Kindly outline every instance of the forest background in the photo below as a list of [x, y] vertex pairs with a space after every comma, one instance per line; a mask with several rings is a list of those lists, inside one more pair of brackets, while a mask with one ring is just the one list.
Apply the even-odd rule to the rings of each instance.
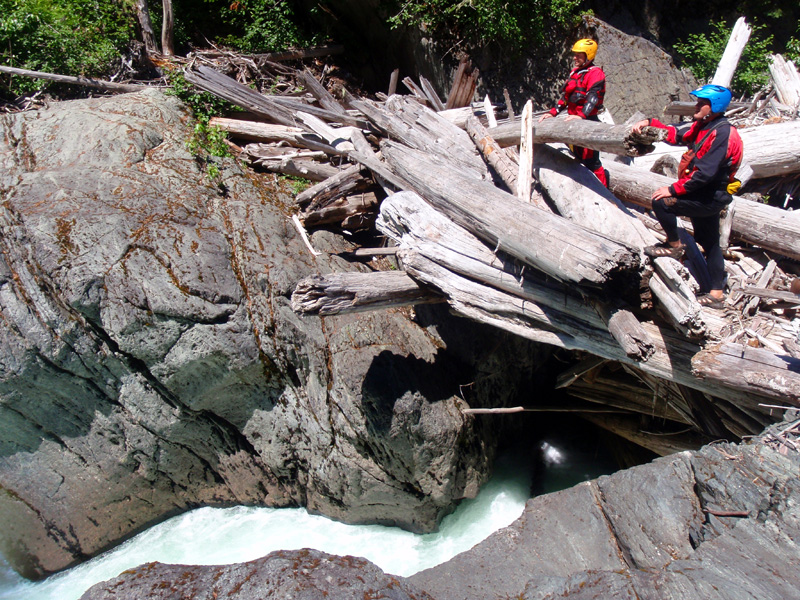
[[[326, 43], [344, 44], [343, 62], [358, 56], [380, 64], [382, 54], [368, 44], [369, 39], [384, 40], [386, 46], [412, 31], [435, 40], [452, 56], [494, 46], [499, 56], [525, 53], [553, 55], [553, 40], [570, 40], [583, 15], [592, 14], [625, 32], [645, 37], [663, 48], [679, 65], [690, 69], [701, 83], [713, 74], [735, 19], [743, 14], [754, 29], [732, 86], [737, 96], [751, 95], [768, 82], [768, 59], [775, 52], [797, 62], [800, 57], [800, 7], [795, 0], [743, 0], [732, 2], [666, 0], [656, 10], [651, 3], [637, 0], [610, 0], [602, 3], [591, 0], [466, 0], [459, 2], [437, 0], [185, 0], [145, 0], [0, 0], [0, 61], [2, 65], [45, 72], [118, 81], [153, 79], [165, 74], [152, 66], [144, 49], [142, 14], [150, 16], [156, 39], [162, 39], [163, 15], [172, 15], [172, 27], [162, 51], [183, 55], [197, 49], [216, 47], [243, 53], [262, 53]], [[21, 98], [42, 92], [60, 99], [89, 92], [44, 80], [0, 74], [0, 102], [19, 104]], [[350, 16], [366, 10], [373, 13], [372, 27], [385, 30], [368, 38]], [[355, 66], [352, 70], [365, 91], [379, 91], [386, 83], [367, 76]], [[387, 75], [395, 67], [387, 50], [382, 71]]]

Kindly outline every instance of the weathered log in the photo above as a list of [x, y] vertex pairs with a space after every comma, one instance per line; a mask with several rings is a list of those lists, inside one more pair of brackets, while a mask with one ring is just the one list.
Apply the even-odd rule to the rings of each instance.
[[307, 70], [297, 73], [297, 78], [309, 91], [317, 100], [322, 107], [334, 113], [345, 115], [346, 111], [315, 77]]
[[800, 104], [800, 74], [792, 61], [787, 61], [781, 54], [771, 56], [769, 68], [772, 80], [774, 84], [778, 98], [781, 102], [791, 107], [798, 107]]
[[[692, 116], [696, 111], [696, 102], [688, 101], [673, 101], [664, 108], [663, 113], [666, 116], [679, 116], [683, 117], [688, 116]], [[742, 102], [732, 101], [729, 105], [728, 110], [734, 110], [743, 108], [747, 108], [751, 106], [751, 102]]]
[[297, 125], [294, 115], [296, 111], [303, 111], [324, 120], [359, 127], [367, 126], [363, 121], [347, 114], [342, 114], [318, 108], [297, 100], [275, 96], [265, 96], [207, 66], [200, 65], [192, 69], [187, 69], [184, 74], [187, 81], [203, 90], [244, 108], [259, 116], [278, 123], [289, 126]]
[[378, 271], [366, 273], [333, 273], [325, 275], [313, 275], [305, 278], [298, 283], [292, 295], [291, 302], [292, 309], [297, 313], [325, 316], [406, 306], [423, 303], [437, 303], [443, 300], [441, 296], [423, 288], [405, 273], [398, 271]]
[[399, 69], [394, 69], [391, 74], [390, 79], [389, 87], [387, 92], [387, 96], [390, 96], [396, 93], [397, 89], [397, 85], [399, 78]]
[[517, 190], [516, 196], [526, 202], [530, 202], [533, 183], [533, 167], [532, 165], [534, 157], [533, 126], [533, 114], [532, 101], [528, 100], [523, 109], [520, 120], [519, 158], [518, 165]]
[[412, 185], [415, 191], [454, 221], [497, 248], [521, 260], [532, 267], [557, 279], [609, 291], [611, 286], [625, 287], [638, 278], [639, 256], [634, 249], [559, 217], [522, 202], [488, 182], [476, 179], [440, 163], [432, 156], [390, 142], [383, 145], [383, 153], [395, 172]]
[[100, 80], [84, 77], [76, 77], [22, 69], [0, 65], [0, 73], [7, 73], [32, 78], [44, 79], [64, 83], [96, 88], [112, 92], [134, 92], [141, 91], [149, 86], [144, 85], [130, 84], [124, 84]]
[[763, 289], [753, 286], [734, 287], [734, 291], [739, 291], [746, 295], [767, 299], [778, 300], [792, 304], [800, 304], [800, 296], [789, 291], [784, 291], [768, 289]]
[[766, 350], [738, 344], [723, 343], [705, 349], [692, 358], [692, 370], [697, 377], [716, 380], [722, 385], [750, 392], [755, 395], [772, 397], [794, 407], [800, 407], [800, 360], [789, 356], [779, 356]]
[[[731, 237], [770, 250], [791, 258], [800, 259], [800, 213], [789, 211], [750, 201], [740, 197], [734, 197], [733, 218], [731, 225]], [[620, 163], [608, 163], [606, 166], [610, 173], [610, 190], [621, 200], [650, 209], [652, 205], [650, 197], [653, 191], [663, 186], [672, 184], [674, 180], [637, 167], [627, 166]]]
[[[710, 332], [707, 323], [709, 316], [701, 308], [697, 302], [694, 294], [675, 269], [677, 262], [672, 259], [662, 257], [653, 260], [656, 271], [649, 283], [651, 289], [659, 301], [657, 309], [675, 329], [691, 339], [702, 339]], [[718, 330], [724, 322], [716, 324], [711, 330]]]
[[751, 28], [746, 22], [744, 17], [739, 17], [735, 23], [728, 41], [715, 73], [710, 83], [726, 87], [730, 87], [732, 79], [742, 53], [749, 39], [751, 32]]
[[618, 342], [623, 350], [629, 358], [639, 361], [646, 361], [656, 351], [653, 343], [639, 321], [632, 312], [620, 307], [611, 307], [601, 303], [595, 304], [609, 331]]
[[308, 179], [312, 181], [323, 181], [332, 177], [338, 173], [339, 169], [329, 164], [323, 163], [313, 159], [318, 154], [312, 153], [304, 153], [296, 152], [292, 155], [280, 156], [270, 156], [252, 144], [245, 147], [243, 155], [253, 164], [257, 165], [268, 171]]
[[662, 433], [653, 436], [654, 431], [644, 430], [641, 425], [641, 419], [637, 417], [588, 414], [582, 417], [598, 426], [634, 443], [650, 450], [660, 456], [664, 456], [688, 450], [695, 450], [714, 441], [714, 438], [692, 431], [681, 431], [670, 434]]
[[517, 166], [489, 135], [487, 130], [479, 121], [476, 117], [472, 116], [466, 121], [466, 130], [475, 144], [481, 154], [509, 189], [510, 193], [516, 195], [517, 191], [517, 180], [518, 170]]
[[412, 100], [399, 96], [393, 96], [385, 103], [385, 109], [368, 102], [359, 103], [359, 107], [378, 128], [386, 132], [390, 139], [397, 140], [408, 146], [436, 155], [449, 162], [456, 168], [466, 171], [481, 179], [490, 179], [488, 169], [478, 153], [468, 134], [437, 113]]
[[[578, 119], [567, 121], [560, 117], [534, 122], [532, 137], [534, 142], [538, 144], [559, 142], [581, 146], [608, 153], [625, 156], [640, 156], [653, 151], [653, 143], [661, 139], [663, 134], [654, 128], [646, 128], [644, 134], [634, 134], [630, 125], [612, 125], [596, 121]], [[516, 119], [490, 129], [489, 133], [501, 147], [505, 147], [518, 145], [520, 140], [520, 120]]]
[[353, 165], [338, 172], [332, 177], [306, 189], [295, 197], [295, 201], [298, 206], [306, 207], [310, 210], [317, 210], [343, 197], [367, 190], [374, 184], [371, 179], [365, 176], [363, 168], [359, 165]]
[[302, 128], [260, 122], [218, 117], [214, 117], [209, 120], [209, 127], [215, 127], [231, 134], [235, 137], [251, 141], [268, 143], [273, 142], [283, 142], [298, 147], [305, 147], [301, 142], [303, 136], [306, 132]]
[[[764, 269], [758, 279], [754, 287], [763, 289], [767, 287], [772, 277], [777, 266], [776, 261], [770, 260], [768, 264]], [[757, 309], [760, 302], [760, 297], [757, 295], [753, 295], [747, 303], [742, 311], [744, 315], [752, 315]]]
[[473, 69], [471, 61], [467, 57], [462, 57], [455, 74], [452, 86], [447, 98], [445, 109], [452, 109], [467, 106], [471, 103], [477, 84], [477, 80], [479, 73], [477, 68]]
[[433, 109], [438, 112], [444, 110], [445, 106], [442, 102], [429, 80], [422, 76], [420, 76], [420, 83], [427, 99], [430, 102]]
[[405, 77], [402, 82], [406, 87], [417, 98], [424, 103], [428, 103], [424, 90], [418, 85], [409, 77]]
[[306, 227], [318, 227], [322, 225], [340, 224], [344, 230], [361, 230], [366, 228], [374, 222], [379, 202], [374, 193], [365, 193], [360, 195], [343, 197], [322, 206], [304, 211], [300, 216]]

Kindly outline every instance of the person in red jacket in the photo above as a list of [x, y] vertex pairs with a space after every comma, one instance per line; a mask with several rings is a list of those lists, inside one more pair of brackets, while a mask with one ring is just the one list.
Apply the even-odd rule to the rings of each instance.
[[645, 125], [667, 130], [666, 143], [689, 146], [680, 161], [677, 181], [652, 193], [653, 210], [667, 237], [666, 243], [644, 248], [645, 254], [653, 257], [668, 256], [681, 259], [685, 250], [678, 237], [677, 216], [688, 216], [692, 222], [695, 240], [704, 248], [710, 279], [710, 291], [697, 298], [701, 305], [716, 308], [724, 307], [724, 287], [725, 279], [724, 260], [719, 242], [720, 213], [732, 200], [731, 194], [739, 190], [740, 182], [734, 178], [743, 156], [743, 145], [737, 129], [723, 116], [732, 98], [732, 92], [726, 87], [708, 84], [689, 93], [697, 99], [692, 123], [666, 125], [655, 119], [646, 119], [634, 124], [633, 131], [640, 132]]
[[[602, 109], [606, 89], [604, 72], [601, 68], [594, 65], [593, 61], [597, 53], [598, 45], [593, 39], [580, 39], [572, 47], [574, 66], [565, 85], [563, 97], [559, 99], [556, 106], [540, 117], [539, 122], [545, 119], [554, 117], [566, 109], [568, 114], [565, 120], [584, 119], [598, 121], [598, 111]], [[597, 151], [577, 146], [570, 146], [570, 150], [577, 159], [594, 173], [604, 186], [608, 187], [608, 172], [603, 168]]]

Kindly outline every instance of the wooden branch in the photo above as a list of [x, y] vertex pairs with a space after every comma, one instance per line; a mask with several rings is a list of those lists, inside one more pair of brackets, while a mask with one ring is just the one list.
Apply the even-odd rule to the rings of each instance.
[[0, 73], [7, 73], [32, 78], [44, 79], [64, 83], [91, 87], [111, 92], [137, 92], [150, 87], [145, 85], [129, 84], [124, 84], [99, 80], [83, 77], [77, 77], [48, 73], [10, 67], [0, 65]]
[[[652, 152], [654, 143], [663, 137], [663, 131], [651, 127], [645, 128], [642, 134], [633, 133], [630, 125], [614, 125], [582, 119], [567, 121], [563, 118], [559, 117], [533, 123], [532, 139], [536, 144], [555, 143], [573, 144], [604, 152], [626, 156], [639, 156]], [[488, 131], [501, 147], [516, 146], [520, 141], [520, 119], [515, 119], [492, 128]]]
[[379, 271], [367, 273], [333, 273], [326, 275], [313, 275], [305, 278], [298, 283], [292, 295], [291, 306], [294, 311], [303, 314], [315, 314], [323, 316], [367, 311], [425, 303], [434, 303], [443, 301], [441, 297], [423, 288], [406, 274], [399, 271]]
[[768, 289], [764, 289], [753, 286], [743, 286], [741, 287], [734, 287], [733, 290], [742, 292], [745, 295], [768, 299], [778, 300], [792, 304], [800, 304], [800, 296], [789, 291], [783, 291]]

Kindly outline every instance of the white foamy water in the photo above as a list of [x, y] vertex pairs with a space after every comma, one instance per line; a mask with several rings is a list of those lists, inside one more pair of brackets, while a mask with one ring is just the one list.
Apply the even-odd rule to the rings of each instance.
[[224, 509], [202, 508], [171, 519], [144, 532], [115, 549], [72, 569], [36, 583], [29, 582], [16, 575], [4, 562], [0, 562], [0, 600], [76, 600], [92, 585], [116, 576], [125, 570], [147, 562], [203, 565], [236, 563], [256, 559], [276, 550], [312, 548], [334, 554], [360, 556], [372, 561], [387, 573], [406, 576], [437, 565], [470, 548], [495, 531], [510, 524], [520, 515], [529, 496], [530, 482], [527, 469], [500, 463], [494, 477], [482, 489], [475, 499], [462, 502], [454, 513], [445, 517], [437, 533], [417, 535], [393, 527], [347, 525], [309, 514], [303, 509], [278, 509], [239, 507]]

